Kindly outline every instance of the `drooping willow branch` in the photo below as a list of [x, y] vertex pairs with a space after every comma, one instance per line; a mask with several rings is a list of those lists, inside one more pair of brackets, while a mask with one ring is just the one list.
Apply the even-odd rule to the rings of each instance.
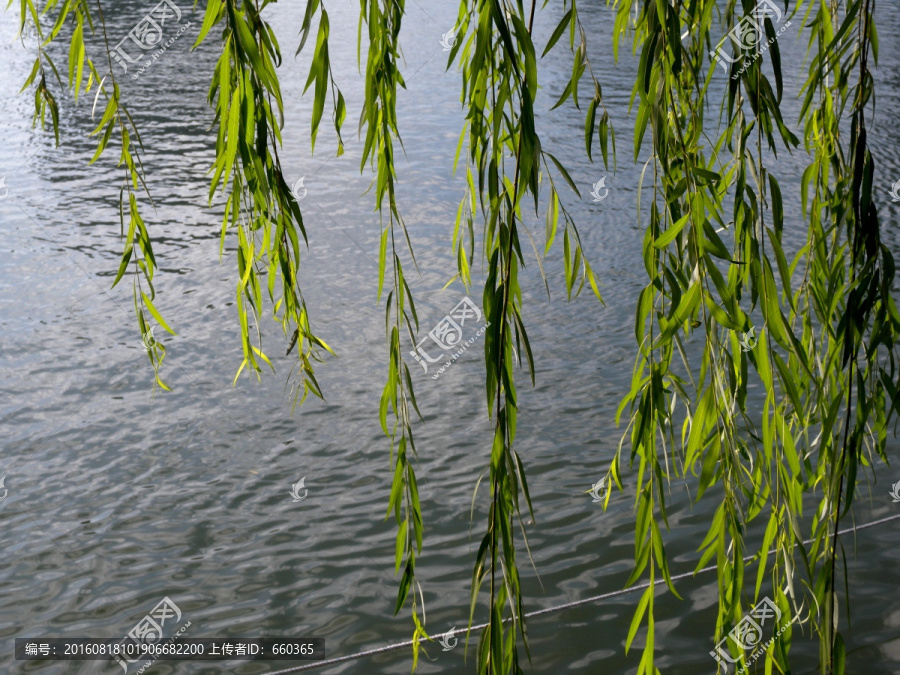
[[[635, 90], [637, 103], [636, 155], [648, 126], [652, 129], [654, 191], [643, 254], [650, 281], [638, 299], [636, 338], [640, 349], [630, 391], [619, 409], [630, 408], [631, 459], [639, 462], [634, 583], [648, 567], [652, 582], [656, 568], [669, 580], [660, 524], [666, 524], [665, 482], [694, 475], [698, 499], [715, 494], [720, 502], [704, 542], [698, 568], [716, 555], [720, 574], [716, 641], [740, 623], [749, 606], [744, 591], [746, 536], [758, 515], [768, 515], [756, 561], [755, 602], [768, 569], [774, 602], [783, 616], [799, 616], [804, 607], [820, 636], [822, 672], [840, 672], [844, 659], [842, 639], [834, 631], [836, 538], [840, 516], [850, 507], [859, 469], [884, 451], [886, 425], [898, 402], [893, 366], [900, 323], [889, 290], [895, 272], [891, 255], [880, 243], [871, 186], [873, 160], [865, 144], [864, 111], [873, 90], [866, 61], [874, 30], [871, 2], [810, 2], [803, 23], [811, 28], [814, 47], [801, 116], [815, 159], [802, 178], [802, 195], [809, 239], [789, 265], [782, 245], [784, 210], [780, 184], [764, 159], [800, 144], [781, 115], [782, 81], [778, 35], [802, 6], [788, 16], [771, 3], [730, 2], [721, 16], [726, 30], [747, 20], [762, 26], [757, 40], [768, 49], [727, 59], [731, 66], [725, 88], [726, 126], [712, 139], [704, 114], [710, 82], [719, 73], [717, 63], [708, 61], [714, 2], [618, 3], [616, 30], [621, 37], [637, 8], [634, 36], [641, 58]], [[652, 591], [639, 602], [626, 643], [630, 645], [645, 616], [647, 632], [639, 673], [653, 673], [654, 620]], [[711, 653], [722, 666], [747, 667], [747, 658], [737, 641], [725, 639]], [[765, 651], [765, 660], [786, 671], [793, 630], [786, 628]], [[764, 402], [759, 412], [747, 405], [751, 368], [764, 386]], [[820, 504], [810, 526], [801, 522], [804, 498], [814, 498], [821, 487]], [[756, 345], [738, 342], [757, 312], [763, 318]], [[841, 113], [848, 110], [852, 134], [845, 154], [840, 135]], [[801, 542], [801, 527], [813, 530], [813, 545], [807, 550]], [[726, 215], [725, 192], [734, 191], [733, 213]], [[619, 481], [621, 447], [610, 473]], [[805, 269], [800, 287], [793, 288], [801, 264]], [[697, 332], [702, 344], [682, 340]], [[807, 211], [809, 186], [816, 193]], [[675, 425], [683, 420], [680, 444]], [[691, 360], [700, 349], [699, 367]]]
[[[271, 26], [261, 18], [260, 5], [234, 0], [210, 0], [195, 46], [201, 44], [214, 27], [221, 24], [222, 51], [215, 68], [209, 91], [209, 101], [215, 108], [214, 124], [218, 124], [215, 160], [210, 190], [210, 204], [218, 186], [227, 191], [221, 233], [220, 254], [229, 228], [237, 232], [238, 282], [236, 296], [244, 357], [235, 377], [235, 382], [247, 365], [260, 372], [259, 359], [272, 366], [263, 351], [259, 322], [264, 309], [263, 278], [275, 318], [282, 326], [286, 338], [290, 336], [289, 352], [295, 341], [299, 342], [297, 350], [303, 393], [297, 389], [294, 401], [302, 403], [309, 393], [322, 397], [312, 365], [329, 346], [312, 332], [307, 308], [299, 284], [300, 236], [306, 244], [306, 235], [301, 212], [285, 180], [278, 155], [283, 104], [276, 68], [281, 60], [280, 49]], [[255, 342], [250, 337], [250, 316], [256, 331]]]
[[[414, 466], [411, 460], [417, 458], [412, 426], [412, 409], [418, 410], [409, 369], [403, 358], [401, 342], [405, 330], [412, 344], [416, 342], [412, 328], [419, 329], [413, 296], [404, 274], [398, 238], [402, 234], [411, 262], [416, 263], [407, 228], [398, 208], [395, 187], [395, 143], [400, 137], [397, 121], [397, 94], [405, 83], [399, 68], [401, 57], [399, 38], [405, 7], [405, 0], [362, 0], [360, 21], [367, 26], [368, 46], [365, 76], [365, 97], [361, 122], [366, 131], [362, 157], [362, 168], [368, 163], [376, 170], [373, 185], [376, 204], [381, 218], [379, 256], [378, 299], [382, 294], [389, 263], [390, 267], [390, 290], [386, 298], [385, 325], [388, 348], [388, 374], [380, 402], [380, 422], [385, 435], [390, 439], [393, 476], [386, 517], [393, 512], [398, 526], [395, 550], [395, 574], [402, 568], [394, 614], [400, 611], [412, 591], [411, 614], [414, 623], [413, 640], [413, 669], [417, 665], [421, 639], [426, 639], [424, 596], [416, 575], [416, 557], [422, 552], [424, 527]], [[393, 415], [392, 425], [388, 424], [388, 409]]]
[[[875, 163], [867, 141], [866, 110], [873, 100], [874, 81], [868, 65], [870, 57], [877, 59], [878, 42], [874, 19], [874, 0], [839, 5], [835, 3], [815, 3], [810, 7], [812, 32], [819, 49], [817, 59], [811, 63], [803, 109], [808, 135], [818, 139], [815, 160], [803, 176], [804, 206], [809, 184], [815, 186], [808, 214], [816, 226], [808, 242], [810, 262], [808, 308], [828, 330], [818, 345], [809, 347], [823, 365], [817, 387], [829, 397], [821, 402], [823, 434], [829, 433], [823, 448], [828, 454], [820, 461], [823, 490], [818, 518], [813, 531], [816, 539], [808, 555], [819, 567], [815, 597], [822, 617], [819, 625], [822, 672], [840, 672], [845, 661], [844, 642], [839, 630], [836, 565], [840, 545], [837, 534], [841, 518], [848, 513], [854, 499], [859, 472], [879, 459], [886, 460], [886, 430], [899, 404], [895, 363], [900, 315], [891, 295], [895, 272], [894, 256], [882, 242], [873, 182]], [[849, 139], [842, 136], [842, 111], [848, 111], [850, 132]], [[833, 296], [835, 287], [841, 290], [838, 304]], [[816, 95], [819, 99], [817, 108], [812, 107]]]
[[[154, 371], [155, 385], [168, 390], [159, 373], [166, 351], [165, 346], [153, 336], [148, 314], [169, 333], [175, 334], [154, 305], [155, 295], [153, 279], [157, 266], [148, 229], [140, 213], [138, 195], [142, 189], [152, 206], [152, 200], [145, 182], [141, 154], [144, 150], [139, 132], [128, 110], [122, 101], [121, 92], [108, 54], [110, 49], [101, 0], [96, 1], [101, 36], [105, 49], [105, 75], [101, 76], [87, 52], [85, 44], [85, 24], [92, 35], [95, 31], [90, 0], [49, 0], [39, 12], [33, 0], [21, 0], [19, 19], [19, 36], [23, 34], [28, 26], [33, 28], [38, 41], [37, 56], [31, 72], [22, 86], [21, 92], [36, 83], [34, 124], [39, 118], [44, 129], [48, 111], [56, 142], [59, 146], [59, 108], [48, 79], [48, 66], [61, 89], [68, 88], [77, 102], [83, 86], [85, 95], [96, 85], [92, 116], [102, 95], [106, 103], [100, 121], [90, 135], [99, 137], [95, 153], [89, 163], [94, 164], [103, 154], [115, 132], [121, 149], [117, 167], [122, 167], [124, 175], [119, 194], [120, 233], [123, 238], [123, 251], [119, 268], [112, 286], [116, 286], [128, 270], [129, 264], [133, 265], [133, 295], [135, 312], [144, 347]], [[68, 81], [65, 85], [47, 49], [68, 22], [71, 29], [68, 56]], [[40, 17], [47, 14], [55, 17], [51, 28], [46, 34]], [[127, 232], [125, 226], [125, 212], [129, 215]], [[87, 67], [87, 83], [83, 82]], [[107, 79], [112, 88], [111, 93], [106, 83]]]
[[[526, 5], [480, 0], [464, 0], [460, 5], [456, 33], [462, 37], [451, 50], [450, 62], [459, 57], [463, 80], [463, 100], [467, 110], [461, 145], [467, 140], [466, 181], [469, 189], [460, 207], [453, 236], [459, 276], [468, 287], [475, 246], [474, 221], [483, 219], [482, 248], [488, 271], [483, 290], [483, 308], [489, 327], [485, 335], [486, 388], [488, 411], [495, 427], [489, 466], [489, 497], [487, 529], [475, 558], [470, 605], [470, 626], [482, 587], [488, 582], [489, 621], [480, 638], [477, 654], [478, 672], [497, 673], [519, 672], [517, 635], [528, 649], [523, 600], [516, 557], [514, 524], [517, 519], [527, 548], [527, 536], [521, 520], [521, 499], [534, 519], [524, 466], [514, 447], [518, 408], [513, 365], [525, 354], [530, 375], [534, 383], [534, 359], [522, 316], [522, 296], [517, 275], [525, 264], [519, 233], [527, 232], [540, 266], [540, 257], [520, 213], [526, 196], [531, 193], [537, 212], [543, 166], [549, 186], [545, 256], [556, 235], [561, 204], [547, 160], [578, 193], [564, 166], [541, 146], [534, 107], [538, 86], [538, 62], [532, 38], [536, 2]], [[543, 53], [550, 51], [568, 27], [574, 59], [572, 77], [556, 105], [571, 97], [578, 104], [578, 83], [588, 67], [585, 38], [574, 2], [564, 13]], [[585, 257], [574, 221], [564, 208], [564, 255], [566, 286], [570, 296], [576, 279], [588, 280], [599, 298], [596, 280]], [[588, 154], [597, 128], [605, 161], [610, 131], [605, 108], [598, 122], [596, 113], [602, 102], [599, 83], [591, 75], [595, 89], [586, 117], [586, 146]], [[581, 41], [574, 49], [576, 29]]]
[[[307, 241], [302, 216], [285, 181], [278, 155], [283, 104], [275, 68], [282, 58], [273, 30], [260, 16], [262, 5], [234, 0], [211, 0], [207, 5], [203, 25], [195, 47], [203, 41], [213, 27], [222, 24], [222, 52], [213, 74], [209, 96], [218, 126], [214, 172], [210, 193], [210, 204], [219, 185], [227, 193], [222, 226], [221, 255], [229, 229], [237, 235], [237, 305], [244, 357], [234, 381], [248, 365], [258, 373], [261, 361], [271, 364], [263, 351], [259, 321], [264, 311], [261, 277], [265, 277], [268, 299], [291, 347], [299, 340], [298, 361], [301, 382], [293, 402], [302, 401], [310, 392], [322, 397], [312, 366], [329, 347], [312, 332], [308, 312], [299, 285], [300, 238]], [[120, 194], [120, 212], [125, 246], [114, 286], [133, 262], [135, 308], [144, 344], [155, 371], [157, 385], [167, 388], [158, 375], [166, 347], [153, 338], [145, 310], [167, 331], [174, 333], [152, 303], [156, 295], [151, 281], [157, 267], [147, 226], [140, 214], [137, 194], [139, 182], [149, 198], [138, 151], [132, 144], [132, 136], [143, 150], [139, 132], [122, 100], [110, 58], [106, 56], [107, 74], [101, 77], [85, 50], [84, 25], [94, 28], [88, 0], [49, 0], [41, 13], [56, 11], [54, 26], [45, 40], [34, 1], [26, 0], [21, 7], [20, 30], [32, 21], [41, 44], [35, 65], [23, 89], [37, 81], [35, 118], [43, 121], [49, 110], [58, 141], [58, 108], [46, 78], [47, 66], [56, 74], [56, 69], [45, 49], [69, 20], [73, 27], [69, 53], [69, 86], [77, 101], [86, 62], [89, 73], [86, 92], [95, 81], [108, 103], [93, 135], [101, 136], [92, 163], [98, 160], [116, 130], [127, 177]], [[102, 5], [96, 2], [105, 51], [110, 51]], [[251, 316], [257, 339], [250, 340]], [[124, 213], [129, 213], [129, 228], [125, 234]], [[341, 118], [336, 117], [335, 124], [339, 136]], [[109, 80], [112, 93], [103, 85]], [[149, 294], [141, 288], [146, 282]]]

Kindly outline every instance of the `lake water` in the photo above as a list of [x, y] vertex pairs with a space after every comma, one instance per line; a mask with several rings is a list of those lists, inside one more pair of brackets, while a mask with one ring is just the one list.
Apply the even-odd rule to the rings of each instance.
[[[190, 53], [203, 16], [184, 6], [181, 23], [194, 23], [138, 80], [121, 77], [122, 92], [144, 138], [144, 166], [157, 209], [142, 203], [159, 265], [157, 305], [179, 336], [158, 335], [169, 349], [162, 375], [174, 392], [156, 392], [133, 317], [130, 282], [110, 290], [120, 252], [116, 147], [91, 168], [91, 95], [74, 102], [60, 92], [61, 148], [31, 126], [32, 96], [16, 96], [34, 61], [34, 41], [14, 42], [15, 10], [0, 15], [0, 135], [2, 254], [0, 258], [0, 472], [8, 492], [0, 507], [0, 672], [122, 672], [110, 662], [15, 662], [15, 637], [122, 637], [165, 596], [174, 601], [192, 625], [185, 637], [314, 637], [324, 639], [324, 655], [336, 657], [410, 639], [408, 608], [395, 617], [394, 521], [384, 519], [391, 481], [389, 447], [376, 419], [386, 363], [382, 307], [376, 300], [379, 223], [355, 132], [363, 81], [356, 68], [357, 2], [330, 2], [332, 63], [347, 100], [346, 155], [337, 159], [326, 118], [314, 157], [309, 150], [310, 97], [301, 97], [309, 55], [293, 58], [305, 3], [283, 2], [266, 10], [286, 54], [280, 73], [286, 109], [282, 162], [290, 182], [303, 177], [307, 193], [301, 204], [310, 239], [300, 279], [315, 329], [339, 354], [316, 370], [327, 401], [310, 400], [293, 414], [285, 387], [293, 357], [283, 357], [283, 338], [269, 320], [261, 328], [278, 373], [231, 382], [242, 358], [234, 302], [234, 247], [219, 259], [220, 201], [205, 207], [214, 142], [206, 93], [216, 54], [212, 44]], [[585, 492], [605, 473], [623, 431], [615, 426], [615, 409], [631, 379], [634, 303], [644, 280], [635, 205], [641, 164], [630, 161], [633, 118], [627, 109], [636, 67], [626, 44], [618, 66], [610, 54], [611, 10], [595, 0], [581, 5], [594, 63], [618, 134], [619, 166], [615, 174], [583, 157], [583, 115], [566, 105], [538, 121], [543, 144], [566, 163], [584, 198], [567, 195], [607, 303], [603, 307], [589, 293], [566, 303], [559, 242], [546, 263], [551, 301], [533, 262], [522, 274], [526, 322], [538, 366], [533, 390], [521, 372], [518, 451], [526, 466], [537, 520], [528, 530], [537, 576], [520, 547], [519, 563], [529, 612], [621, 589], [632, 567], [634, 476], [604, 514]], [[436, 380], [411, 363], [424, 420], [416, 428], [426, 548], [418, 563], [431, 634], [466, 626], [472, 562], [487, 518], [483, 485], [470, 520], [473, 487], [489, 458], [490, 428], [485, 412], [480, 341]], [[409, 226], [421, 273], [407, 269], [425, 334], [467, 293], [458, 282], [441, 290], [453, 273], [452, 226], [464, 185], [451, 167], [461, 124], [459, 78], [438, 41], [455, 23], [455, 3], [410, 3], [403, 29], [407, 90], [400, 95], [400, 124], [407, 154], [399, 159], [400, 208]], [[848, 538], [848, 576], [854, 595], [848, 673], [900, 673], [900, 568], [896, 564], [900, 523], [895, 521]], [[642, 644], [626, 657], [623, 645], [638, 592], [535, 617], [528, 622], [532, 661], [526, 672], [633, 673]], [[715, 577], [709, 574], [677, 583], [683, 601], [660, 590], [656, 602], [658, 667], [665, 673], [714, 672]], [[881, 47], [874, 139], [884, 241], [900, 256], [899, 206], [886, 193], [900, 175], [900, 127], [892, 120], [900, 102], [900, 17], [888, 3], [879, 3]], [[673, 483], [667, 547], [674, 573], [693, 570], [714, 503], [694, 505], [684, 487]], [[786, 236], [793, 243], [803, 232], [796, 187], [807, 157], [782, 153], [774, 167], [788, 201]], [[876, 485], [864, 485], [855, 517], [859, 523], [900, 513], [887, 492], [900, 473], [879, 465]], [[153, 673], [264, 673], [296, 663], [158, 661]], [[432, 644], [420, 661], [419, 673], [472, 673], [474, 648], [462, 638], [450, 652]], [[315, 671], [325, 673], [409, 673], [411, 651], [403, 649]], [[803, 84], [798, 19], [780, 40], [786, 66], [786, 100]], [[548, 110], [571, 63], [561, 48], [545, 59], [540, 110]], [[124, 37], [150, 7], [128, 0], [106, 10], [111, 41]], [[818, 646], [808, 633], [791, 649], [797, 674], [815, 672]], [[542, 45], [561, 15], [553, 6], [540, 13], [536, 29]], [[588, 190], [605, 175], [609, 196], [593, 204]], [[305, 477], [306, 499], [294, 503], [290, 486]], [[798, 105], [791, 100], [784, 115], [796, 127]], [[65, 50], [55, 48], [56, 63], [64, 73]]]

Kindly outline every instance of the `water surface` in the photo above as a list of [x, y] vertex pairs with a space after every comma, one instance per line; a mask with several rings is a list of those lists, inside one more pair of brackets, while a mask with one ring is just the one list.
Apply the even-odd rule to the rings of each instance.
[[[0, 14], [0, 131], [4, 140], [0, 166], [9, 193], [0, 200], [4, 253], [0, 258], [0, 471], [9, 493], [0, 504], [0, 670], [12, 672], [116, 672], [104, 662], [17, 664], [11, 655], [14, 637], [121, 637], [165, 595], [175, 601], [192, 624], [188, 637], [323, 637], [328, 656], [341, 656], [410, 638], [408, 609], [392, 617], [398, 579], [394, 575], [394, 522], [384, 518], [391, 480], [389, 449], [376, 418], [386, 365], [382, 307], [376, 300], [379, 221], [368, 189], [372, 174], [359, 172], [360, 142], [353, 132], [363, 90], [355, 54], [358, 3], [330, 2], [332, 62], [349, 106], [345, 155], [337, 159], [326, 119], [313, 156], [309, 149], [310, 98], [301, 96], [309, 57], [292, 58], [305, 5], [287, 1], [267, 9], [286, 56], [280, 74], [286, 108], [282, 162], [291, 181], [304, 176], [308, 192], [301, 205], [310, 238], [300, 279], [316, 331], [340, 354], [316, 370], [327, 401], [310, 400], [293, 414], [285, 387], [293, 360], [283, 356], [283, 338], [271, 321], [260, 326], [278, 372], [231, 382], [242, 357], [234, 301], [234, 246], [219, 259], [220, 199], [205, 206], [214, 145], [206, 93], [215, 57], [211, 44], [189, 53], [203, 17], [185, 8], [182, 20], [195, 23], [139, 80], [121, 78], [122, 91], [143, 136], [145, 169], [156, 208], [142, 205], [160, 267], [157, 304], [179, 336], [162, 336], [168, 350], [163, 376], [174, 392], [156, 392], [133, 319], [130, 283], [111, 289], [120, 251], [116, 149], [92, 167], [91, 98], [61, 95], [61, 148], [30, 124], [33, 99], [16, 93], [33, 65], [34, 41], [14, 42], [14, 14]], [[642, 163], [630, 161], [632, 124], [628, 103], [637, 65], [625, 45], [619, 65], [611, 58], [611, 11], [596, 0], [582, 7], [594, 62], [618, 136], [619, 160], [615, 174], [583, 157], [583, 116], [568, 106], [540, 117], [543, 145], [566, 163], [584, 198], [565, 196], [603, 286], [604, 306], [587, 293], [566, 303], [559, 245], [544, 264], [552, 288], [549, 302], [536, 263], [522, 272], [526, 320], [537, 363], [534, 389], [520, 376], [519, 452], [526, 466], [537, 519], [528, 532], [536, 573], [519, 550], [527, 610], [546, 608], [621, 589], [631, 569], [633, 476], [605, 514], [584, 493], [606, 470], [621, 435], [614, 412], [630, 381], [634, 353], [633, 310], [644, 277], [635, 202]], [[462, 122], [458, 76], [438, 42], [456, 21], [453, 3], [409, 3], [403, 25], [407, 90], [399, 97], [405, 154], [399, 161], [400, 207], [411, 231], [420, 273], [408, 272], [425, 333], [466, 294], [459, 282], [441, 290], [453, 273], [452, 227], [464, 184], [451, 166]], [[423, 422], [416, 427], [426, 547], [417, 567], [433, 634], [467, 624], [471, 565], [487, 518], [483, 485], [470, 520], [473, 486], [489, 460], [490, 428], [484, 409], [482, 353], [474, 347], [437, 380], [414, 367]], [[900, 570], [896, 567], [897, 522], [860, 533], [847, 567], [855, 598], [853, 624], [846, 634], [854, 672], [893, 673], [900, 670]], [[537, 617], [528, 623], [532, 660], [527, 672], [635, 672], [641, 648], [626, 657], [623, 645], [637, 593]], [[665, 673], [714, 672], [715, 580], [710, 575], [678, 583], [683, 601], [661, 591], [656, 600], [658, 667]], [[890, 118], [900, 102], [899, 16], [882, 2], [878, 16], [881, 45], [875, 147], [885, 241], [899, 257], [898, 208], [885, 193], [900, 176], [900, 131]], [[714, 507], [711, 500], [695, 506], [685, 488], [673, 485], [667, 546], [674, 572], [691, 570]], [[781, 153], [775, 167], [787, 200], [786, 238], [795, 246], [803, 232], [796, 195], [806, 156]], [[859, 523], [898, 512], [887, 491], [900, 476], [879, 466], [877, 483], [863, 495], [856, 515]], [[419, 673], [471, 672], [474, 648], [430, 646]], [[269, 672], [292, 664], [160, 662], [154, 673]], [[408, 649], [318, 671], [408, 673], [411, 665]], [[787, 67], [786, 100], [800, 90], [803, 49], [793, 28], [780, 39]], [[540, 110], [549, 109], [571, 64], [560, 49], [547, 57]], [[110, 35], [124, 36], [148, 8], [137, 2], [120, 2], [106, 11]], [[816, 643], [795, 638], [796, 673], [813, 672], [817, 664]], [[537, 29], [542, 45], [561, 13], [552, 7], [539, 14]], [[597, 205], [589, 196], [590, 185], [606, 174], [609, 197]], [[303, 476], [309, 496], [294, 504], [288, 490]], [[798, 105], [790, 100], [785, 117], [796, 125]]]

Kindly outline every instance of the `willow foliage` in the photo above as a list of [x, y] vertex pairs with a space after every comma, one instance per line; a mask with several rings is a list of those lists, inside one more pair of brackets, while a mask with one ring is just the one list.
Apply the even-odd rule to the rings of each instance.
[[[155, 374], [155, 382], [164, 389], [169, 389], [158, 375], [165, 355], [165, 346], [153, 338], [147, 314], [169, 333], [175, 334], [154, 306], [155, 292], [152, 280], [157, 267], [148, 230], [140, 213], [138, 195], [142, 193], [152, 202], [145, 182], [141, 158], [143, 147], [138, 129], [121, 99], [121, 92], [112, 66], [101, 3], [96, 4], [100, 28], [100, 36], [106, 48], [100, 67], [105, 74], [101, 76], [87, 52], [84, 43], [85, 28], [94, 34], [94, 18], [89, 0], [48, 0], [39, 11], [33, 0], [20, 0], [19, 36], [29, 27], [38, 39], [37, 55], [31, 71], [19, 93], [33, 86], [35, 104], [34, 125], [39, 120], [44, 129], [49, 114], [57, 146], [59, 142], [59, 106], [53, 92], [55, 79], [58, 90], [68, 88], [77, 102], [79, 94], [88, 94], [95, 88], [92, 117], [99, 106], [103, 111], [100, 121], [90, 134], [99, 138], [90, 165], [100, 158], [114, 134], [118, 141], [120, 152], [117, 166], [122, 168], [123, 176], [119, 192], [119, 206], [123, 253], [113, 286], [117, 285], [132, 264], [134, 270], [133, 291], [135, 312], [142, 339]], [[71, 33], [68, 55], [68, 78], [65, 83], [46, 48], [68, 23]], [[52, 20], [41, 22], [41, 16], [49, 13]], [[126, 215], [128, 220], [127, 233], [125, 226]]]
[[[874, 91], [868, 58], [878, 56], [873, 1], [809, 2], [792, 7], [809, 30], [811, 51], [800, 121], [812, 161], [800, 184], [808, 241], [789, 262], [782, 247], [783, 201], [778, 178], [770, 165], [779, 152], [795, 150], [801, 144], [781, 116], [782, 70], [774, 21], [790, 19], [777, 12], [763, 20], [769, 50], [760, 58], [733, 59], [721, 102], [727, 124], [708, 124], [704, 115], [717, 69], [706, 61], [717, 2], [645, 3], [639, 10], [633, 32], [640, 61], [634, 95], [637, 106], [636, 158], [648, 126], [652, 132], [652, 153], [646, 173], [652, 200], [642, 249], [649, 282], [638, 298], [635, 333], [639, 348], [631, 388], [618, 413], [629, 410], [630, 461], [638, 464], [636, 551], [632, 582], [646, 572], [652, 581], [658, 572], [671, 585], [661, 530], [666, 520], [665, 483], [675, 477], [696, 477], [697, 497], [715, 493], [720, 503], [704, 542], [697, 570], [715, 557], [718, 571], [718, 633], [723, 635], [740, 622], [768, 575], [776, 604], [785, 616], [801, 615], [819, 633], [821, 672], [843, 672], [845, 657], [839, 628], [836, 569], [839, 523], [852, 504], [859, 471], [884, 455], [888, 419], [897, 409], [895, 356], [900, 317], [890, 293], [895, 269], [890, 251], [881, 243], [872, 183], [875, 164], [867, 144], [865, 116]], [[653, 592], [650, 588], [639, 603], [627, 645], [646, 616], [647, 637], [638, 673], [653, 673]], [[766, 665], [786, 673], [793, 628], [788, 628], [766, 648]], [[726, 27], [758, 12], [755, 3], [729, 3], [722, 14]], [[749, 382], [761, 382], [765, 395], [761, 411], [748, 406]], [[735, 644], [730, 654], [711, 652], [723, 666], [747, 663]], [[746, 533], [758, 518], [765, 524], [761, 545], [755, 550]], [[617, 40], [622, 36], [633, 9], [625, 3], [618, 5]], [[754, 328], [757, 340], [750, 350], [739, 344], [738, 334]], [[811, 522], [800, 519], [811, 501], [818, 501]], [[610, 473], [619, 481], [622, 447]]]
[[[761, 0], [615, 0], [614, 54], [629, 37], [639, 66], [632, 96], [634, 160], [646, 157], [638, 204], [647, 282], [635, 301], [636, 356], [631, 387], [616, 415], [626, 428], [607, 478], [622, 490], [625, 467], [636, 468], [634, 569], [628, 584], [648, 578], [626, 638], [626, 651], [643, 628], [644, 643], [637, 673], [655, 673], [654, 583], [662, 578], [676, 596], [664, 545], [667, 485], [684, 480], [717, 506], [696, 569], [715, 559], [718, 573], [717, 641], [739, 623], [767, 582], [780, 613], [812, 628], [819, 637], [821, 673], [843, 673], [846, 659], [836, 587], [840, 523], [850, 510], [861, 473], [886, 457], [886, 431], [899, 406], [896, 363], [900, 316], [891, 295], [896, 266], [881, 240], [866, 120], [875, 103], [871, 65], [879, 53], [873, 0], [807, 0], [792, 4]], [[486, 598], [489, 618], [477, 645], [479, 673], [519, 673], [519, 641], [528, 650], [515, 527], [525, 509], [534, 518], [523, 462], [516, 451], [517, 365], [534, 380], [536, 351], [528, 340], [518, 276], [530, 246], [539, 266], [562, 231], [564, 282], [569, 299], [588, 284], [600, 300], [598, 283], [558, 189], [579, 190], [563, 164], [541, 143], [536, 124], [542, 57], [566, 46], [572, 57], [572, 72], [553, 108], [571, 103], [584, 113], [585, 155], [615, 161], [615, 139], [575, 1], [461, 0], [448, 67], [458, 68], [465, 119], [456, 163], [467, 179], [452, 237], [458, 277], [469, 289], [473, 264], [484, 262], [486, 406], [494, 431], [487, 460], [489, 511], [472, 576], [470, 626], [480, 599]], [[279, 157], [283, 106], [277, 70], [282, 55], [272, 27], [263, 18], [270, 1], [209, 0], [197, 43], [216, 39], [220, 50], [208, 91], [217, 133], [209, 202], [220, 190], [223, 200], [222, 243], [230, 232], [237, 239], [237, 303], [244, 357], [238, 372], [268, 362], [259, 332], [251, 338], [249, 329], [269, 306], [292, 350], [296, 341], [301, 393], [322, 396], [312, 366], [330, 347], [314, 334], [298, 280], [304, 219], [283, 177]], [[380, 423], [390, 442], [394, 476], [386, 512], [397, 520], [396, 571], [400, 577], [395, 613], [411, 604], [415, 666], [422, 640], [429, 640], [415, 562], [423, 547], [425, 526], [417, 491], [412, 411], [418, 412], [403, 343], [419, 330], [415, 304], [403, 267], [416, 259], [396, 197], [399, 89], [403, 87], [401, 40], [405, 0], [360, 0], [359, 57], [365, 60], [362, 170], [373, 172], [372, 195], [381, 217], [378, 298], [384, 294], [388, 371], [380, 405]], [[114, 286], [133, 264], [135, 309], [142, 335], [149, 334], [147, 314], [171, 332], [153, 303], [156, 263], [139, 202], [143, 180], [140, 135], [123, 102], [109, 56], [98, 70], [85, 49], [84, 31], [99, 32], [109, 53], [101, 0], [94, 13], [87, 0], [20, 0], [20, 30], [33, 25], [41, 45], [23, 89], [34, 88], [36, 121], [49, 118], [58, 143], [58, 93], [64, 89], [103, 100], [95, 162], [115, 134], [120, 148], [123, 255]], [[323, 1], [308, 0], [296, 52], [312, 49], [306, 90], [313, 88], [312, 147], [328, 104], [341, 155], [346, 104], [329, 62], [329, 17]], [[806, 240], [797, 252], [785, 252], [783, 190], [774, 164], [779, 152], [806, 153], [810, 160], [800, 182]], [[799, 121], [784, 119], [780, 34], [795, 21], [810, 39]], [[794, 629], [790, 624], [765, 649], [765, 671], [787, 672]], [[716, 38], [751, 20], [761, 26], [756, 56]], [[68, 80], [64, 82], [46, 49], [68, 25]], [[546, 232], [542, 250], [526, 227], [522, 211], [545, 204]], [[562, 15], [546, 44], [533, 43], [536, 11]], [[748, 656], [732, 643], [711, 653], [722, 666], [749, 667]], [[158, 384], [164, 347], [154, 340], [149, 353]], [[762, 384], [761, 406], [749, 389]]]

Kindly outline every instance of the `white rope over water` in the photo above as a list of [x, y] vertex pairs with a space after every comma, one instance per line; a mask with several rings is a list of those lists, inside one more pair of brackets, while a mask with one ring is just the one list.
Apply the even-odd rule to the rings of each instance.
[[[270, 672], [269, 675], [278, 675], [319, 668], [412, 646], [413, 641], [409, 640], [345, 656], [310, 663], [286, 669]], [[562, 610], [618, 596], [648, 588], [650, 584], [644, 583], [627, 588], [594, 596], [580, 600], [526, 613], [524, 618], [528, 618]], [[837, 534], [842, 535], [876, 526], [891, 521], [900, 519], [900, 513], [851, 528], [840, 530]], [[687, 572], [670, 577], [672, 581], [682, 579], [714, 570], [718, 567], [713, 565], [701, 569], [695, 572]], [[471, 626], [472, 631], [483, 629], [489, 624], [485, 623]], [[665, 579], [654, 581], [654, 585], [660, 585], [665, 583]], [[755, 555], [744, 557], [745, 562], [751, 560]], [[813, 540], [807, 540], [802, 544], [809, 544]], [[445, 635], [441, 633], [434, 637]]]

